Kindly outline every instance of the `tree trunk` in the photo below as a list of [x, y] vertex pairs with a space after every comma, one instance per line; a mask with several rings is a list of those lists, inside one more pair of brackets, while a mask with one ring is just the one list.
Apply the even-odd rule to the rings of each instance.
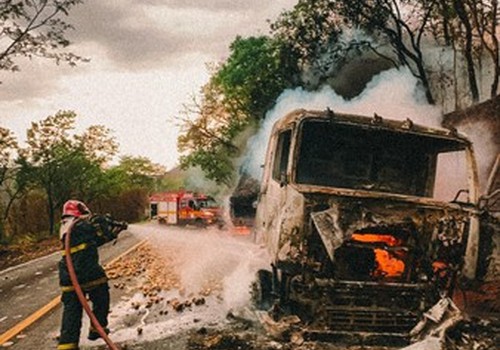
[[4, 230], [4, 221], [1, 217], [0, 220], [0, 244], [4, 242], [5, 235]]
[[496, 19], [498, 12], [498, 2], [495, 0], [492, 3], [492, 11], [491, 32], [491, 37], [490, 35], [492, 41], [493, 49], [491, 53], [494, 66], [494, 74], [493, 81], [491, 86], [490, 97], [493, 98], [497, 96], [498, 87], [499, 83], [500, 72], [499, 47], [499, 41], [496, 35]]
[[465, 29], [465, 48], [464, 53], [467, 66], [467, 70], [469, 83], [469, 87], [471, 94], [473, 102], [479, 102], [479, 92], [477, 84], [474, 66], [474, 62], [472, 52], [473, 35], [472, 31], [472, 27], [466, 12], [463, 2], [460, 0], [454, 0], [453, 3], [458, 16]]
[[55, 213], [54, 207], [54, 203], [51, 192], [49, 191], [47, 191], [48, 209], [49, 229], [49, 233], [51, 237], [54, 233], [55, 225], [54, 211]]

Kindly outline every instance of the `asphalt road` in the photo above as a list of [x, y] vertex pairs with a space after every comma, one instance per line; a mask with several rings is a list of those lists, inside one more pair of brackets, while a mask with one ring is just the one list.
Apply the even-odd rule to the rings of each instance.
[[[5, 332], [60, 295], [58, 280], [57, 264], [62, 255], [59, 252], [10, 268], [0, 272], [0, 335]], [[60, 319], [61, 308], [58, 306], [41, 320], [30, 327], [11, 340], [13, 344], [8, 348], [17, 349], [52, 349], [56, 347], [55, 337], [57, 336]], [[130, 225], [129, 230], [122, 232], [114, 245], [111, 241], [100, 248], [100, 261], [104, 264], [141, 241], [134, 233], [135, 225]]]

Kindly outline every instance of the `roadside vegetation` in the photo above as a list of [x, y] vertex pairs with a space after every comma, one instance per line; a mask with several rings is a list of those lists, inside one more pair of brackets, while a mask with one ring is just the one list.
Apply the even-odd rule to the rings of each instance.
[[24, 146], [19, 146], [16, 136], [9, 130], [0, 127], [0, 155], [0, 241], [3, 245], [36, 242], [44, 238], [58, 237], [58, 222], [61, 214], [60, 209], [65, 201], [71, 198], [76, 198], [85, 202], [96, 212], [111, 214], [115, 219], [135, 222], [145, 218], [148, 201], [148, 194], [155, 189], [179, 185], [179, 180], [173, 180], [167, 176], [165, 168], [143, 157], [124, 156], [114, 165], [112, 161], [117, 154], [118, 146], [110, 130], [101, 125], [93, 125], [81, 133], [76, 133], [74, 128], [77, 115], [71, 111], [61, 111], [38, 122], [34, 122], [26, 132], [27, 138]]
[[[413, 0], [395, 1], [299, 0], [294, 8], [281, 14], [276, 21], [270, 23], [270, 35], [244, 38], [238, 36], [230, 46], [230, 53], [227, 59], [212, 66], [211, 79], [203, 88], [201, 97], [188, 104], [176, 118], [184, 130], [178, 140], [179, 150], [184, 154], [180, 164], [185, 168], [200, 166], [208, 178], [226, 186], [234, 185], [239, 164], [238, 160], [245, 150], [247, 139], [257, 130], [258, 126], [284, 89], [300, 87], [313, 92], [327, 83], [346, 99], [356, 97], [374, 75], [389, 68], [406, 67], [419, 81], [428, 103], [442, 106], [445, 113], [468, 107], [477, 102], [497, 95], [500, 68], [498, 34], [498, 1]], [[356, 75], [341, 81], [342, 74], [349, 66]], [[483, 91], [478, 87], [483, 81]]]

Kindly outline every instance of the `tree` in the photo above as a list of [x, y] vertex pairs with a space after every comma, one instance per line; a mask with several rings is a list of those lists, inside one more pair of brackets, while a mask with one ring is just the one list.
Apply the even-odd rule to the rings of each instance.
[[[13, 170], [13, 158], [18, 146], [15, 135], [8, 129], [0, 127], [0, 201], [0, 208], [2, 209], [0, 212], [0, 242], [4, 240], [5, 235], [4, 230], [4, 224], [13, 200], [16, 195], [11, 193], [11, 186], [10, 181], [15, 173]], [[6, 201], [4, 204], [2, 192], [6, 194]]]
[[265, 112], [273, 105], [277, 97], [282, 93], [284, 89], [291, 86], [293, 69], [283, 62], [280, 49], [279, 43], [265, 36], [244, 38], [237, 36], [230, 46], [231, 54], [216, 73], [214, 77], [214, 83], [220, 87], [226, 100], [234, 102], [235, 108], [250, 118], [260, 119], [264, 117]]
[[[407, 0], [403, 1], [383, 0], [363, 0], [357, 1], [335, 0], [334, 11], [345, 17], [349, 24], [361, 28], [369, 34], [379, 38], [382, 43], [387, 42], [391, 47], [400, 64], [409, 68], [412, 73], [421, 83], [429, 103], [434, 104], [435, 102], [430, 86], [423, 50], [423, 40], [430, 21], [431, 15], [435, 12], [436, 1], [417, 1]], [[375, 46], [374, 50], [378, 50]]]
[[473, 24], [477, 31], [477, 34], [481, 42], [482, 46], [490, 56], [493, 66], [494, 72], [492, 76], [492, 81], [490, 91], [490, 97], [492, 98], [497, 97], [500, 74], [500, 56], [498, 28], [497, 24], [499, 13], [498, 4], [498, 0], [491, 0], [475, 1], [469, 0], [465, 1], [470, 9]]
[[[47, 201], [50, 234], [54, 233], [55, 214], [57, 210], [65, 201], [73, 196], [77, 195], [81, 198], [91, 193], [91, 187], [101, 176], [101, 168], [102, 162], [112, 156], [117, 148], [115, 141], [103, 127], [91, 127], [83, 135], [75, 136], [71, 133], [74, 128], [76, 114], [71, 111], [61, 111], [39, 122], [33, 122], [27, 133], [27, 148], [20, 149], [18, 183], [40, 187], [45, 193]], [[102, 152], [106, 150], [112, 153], [95, 153], [96, 149]]]
[[74, 28], [63, 20], [64, 16], [68, 16], [71, 9], [78, 4], [82, 3], [82, 0], [0, 0], [0, 70], [16, 71], [20, 69], [15, 59], [19, 57], [25, 57], [29, 58], [38, 57], [54, 60], [57, 64], [65, 62], [72, 66], [76, 65], [79, 61], [87, 60], [72, 53], [60, 50], [69, 47], [70, 43], [65, 35], [67, 31]]
[[[296, 67], [294, 74], [298, 76], [302, 72], [309, 70], [319, 72], [320, 80], [334, 73], [344, 65], [351, 50], [366, 47], [365, 43], [357, 42], [343, 42], [342, 38], [344, 22], [342, 17], [336, 14], [333, 1], [328, 0], [300, 0], [292, 10], [283, 12], [276, 21], [270, 24], [271, 31], [273, 38], [281, 44], [282, 50], [289, 57], [288, 67]], [[299, 81], [295, 81], [295, 85], [300, 85]]]
[[[239, 147], [235, 144], [234, 139], [248, 124], [249, 120], [245, 114], [241, 113], [239, 109], [229, 105], [234, 102], [226, 100], [220, 87], [212, 79], [203, 88], [202, 102], [200, 103], [193, 99], [192, 106], [185, 106], [185, 110], [177, 118], [181, 124], [181, 132], [178, 138], [178, 148], [181, 155], [180, 160], [181, 168], [185, 169], [189, 167], [200, 166], [208, 178], [214, 180], [218, 183], [230, 185], [234, 168], [232, 163], [234, 158], [239, 152]], [[233, 113], [228, 112], [233, 109]]]
[[18, 146], [15, 135], [8, 129], [0, 127], [0, 186], [2, 186], [6, 178], [8, 170], [12, 165], [13, 156], [16, 151]]
[[239, 139], [244, 129], [256, 125], [259, 120], [264, 118], [265, 113], [273, 104], [284, 89], [291, 86], [295, 69], [289, 69], [288, 63], [284, 58], [279, 42], [264, 36], [247, 38], [237, 37], [230, 46], [231, 54], [225, 63], [213, 68], [212, 79], [203, 87], [201, 103], [193, 99], [191, 105], [187, 105], [177, 118], [181, 125], [181, 134], [178, 139], [179, 151], [183, 154], [179, 160], [184, 169], [191, 166], [200, 166], [208, 178], [220, 184], [230, 185], [234, 171], [234, 159], [240, 154], [243, 141]]
[[[499, 49], [497, 28], [498, 0], [483, 0], [479, 1], [471, 0], [462, 1], [454, 0], [439, 0], [431, 19], [431, 25], [432, 33], [438, 42], [444, 42], [444, 45], [451, 46], [455, 52], [459, 52], [464, 58], [470, 95], [473, 103], [479, 101], [480, 97], [477, 74], [478, 68], [482, 66], [481, 62], [485, 51], [491, 60], [493, 68], [490, 97], [494, 98], [497, 94], [500, 72]], [[420, 0], [424, 2], [437, 0]]]
[[462, 25], [464, 29], [463, 31], [464, 35], [464, 54], [466, 62], [467, 68], [467, 72], [469, 83], [469, 87], [471, 92], [473, 103], [478, 102], [479, 98], [479, 90], [477, 84], [475, 71], [474, 67], [473, 48], [473, 27], [471, 23], [470, 19], [465, 6], [463, 0], [453, 0], [453, 6]]
[[111, 160], [118, 150], [118, 145], [115, 138], [111, 136], [111, 130], [103, 125], [92, 125], [80, 135], [74, 135], [77, 145], [82, 148], [82, 150], [88, 159], [102, 166]]
[[129, 188], [134, 187], [139, 187], [148, 190], [153, 190], [157, 179], [158, 181], [166, 172], [165, 167], [159, 164], [154, 163], [148, 158], [139, 156], [135, 157], [131, 156], [123, 156], [120, 161], [119, 165], [115, 167], [115, 171], [121, 171], [125, 174], [127, 183]]

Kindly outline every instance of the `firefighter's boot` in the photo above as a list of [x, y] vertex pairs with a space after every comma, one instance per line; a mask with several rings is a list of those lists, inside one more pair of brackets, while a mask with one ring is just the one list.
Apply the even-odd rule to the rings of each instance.
[[[89, 332], [88, 336], [87, 338], [92, 341], [96, 340], [102, 337], [101, 336], [97, 331], [98, 330], [91, 329]], [[110, 331], [108, 328], [104, 328], [104, 329], [107, 335], [108, 334], [110, 333]]]

